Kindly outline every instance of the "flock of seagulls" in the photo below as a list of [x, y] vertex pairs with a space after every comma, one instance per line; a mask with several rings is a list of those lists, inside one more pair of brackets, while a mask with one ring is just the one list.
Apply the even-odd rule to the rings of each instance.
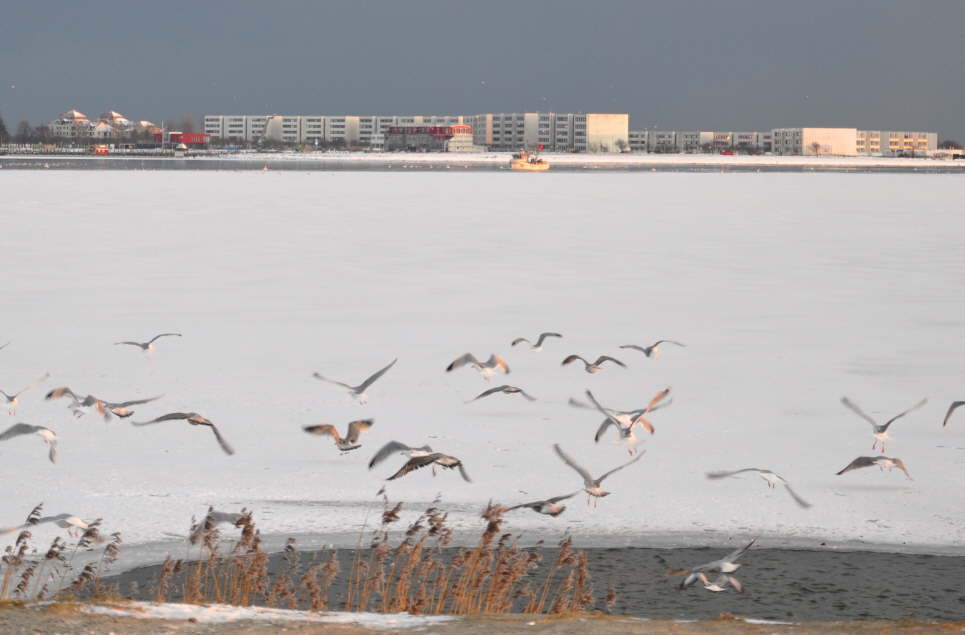
[[[597, 506], [610, 492], [602, 487], [606, 479], [640, 461], [646, 452], [636, 450], [640, 440], [636, 432], [654, 435], [656, 429], [651, 420], [654, 413], [672, 404], [671, 387], [657, 392], [644, 406], [627, 411], [603, 406], [590, 390], [585, 391], [586, 401], [570, 398], [568, 404], [575, 408], [594, 411], [603, 417], [592, 438], [598, 444], [612, 427], [617, 433], [616, 443], [625, 447], [631, 458], [596, 477], [558, 444], [551, 446], [562, 463], [575, 472], [582, 482], [580, 488], [563, 494], [500, 508], [504, 512], [524, 509], [555, 518], [566, 512], [565, 502], [583, 491], [587, 496], [587, 505]], [[370, 459], [367, 469], [372, 470], [397, 454], [405, 460], [385, 481], [394, 481], [427, 466], [435, 477], [437, 470], [457, 470], [464, 482], [472, 482], [461, 459], [435, 450], [427, 444], [413, 446], [393, 439], [382, 446]], [[720, 559], [687, 569], [671, 571], [669, 575], [685, 575], [679, 587], [684, 589], [699, 581], [708, 592], [743, 591], [743, 585], [733, 574], [741, 565], [735, 562], [755, 544], [756, 539]], [[883, 423], [877, 422], [845, 396], [841, 403], [871, 425], [874, 439], [872, 450], [880, 448], [881, 456], [860, 456], [836, 474], [842, 475], [853, 470], [875, 466], [883, 470], [899, 469], [911, 478], [902, 459], [884, 456], [889, 428], [898, 420], [921, 408], [928, 402], [924, 399]], [[125, 419], [135, 414], [132, 408], [152, 403], [164, 396], [115, 402], [76, 392], [66, 385], [48, 390], [45, 400], [69, 398], [68, 407], [77, 418], [93, 409], [107, 421], [114, 417]], [[343, 436], [335, 426], [327, 423], [302, 427], [307, 434], [331, 437], [337, 450], [344, 454], [362, 448], [362, 434], [374, 425], [373, 418], [350, 421]], [[784, 477], [769, 469], [746, 467], [737, 469], [706, 472], [707, 479], [718, 480], [747, 474], [759, 476], [771, 489], [781, 485], [799, 507], [806, 509], [812, 506], [795, 491]], [[209, 428], [223, 452], [231, 456], [235, 452], [213, 421], [196, 412], [171, 412], [143, 421], [131, 421], [132, 425], [139, 427], [174, 421]], [[487, 383], [497, 374], [510, 374], [510, 366], [495, 352], [484, 362], [470, 352], [455, 358], [445, 369], [446, 373], [471, 365]], [[48, 459], [56, 463], [59, 437], [47, 427], [20, 422], [0, 433], [0, 442], [27, 435], [37, 434], [49, 448]], [[361, 405], [368, 403], [367, 390], [397, 364], [397, 357], [356, 386], [330, 379], [317, 372], [312, 373], [314, 378], [345, 390]], [[626, 369], [626, 364], [611, 356], [601, 355], [591, 362], [579, 355], [569, 354], [561, 362], [562, 367], [579, 360], [588, 374], [598, 373], [606, 362]], [[52, 523], [72, 531], [87, 529], [88, 524], [69, 513], [38, 518], [37, 523]], [[498, 394], [519, 395], [529, 401], [538, 400], [521, 387], [505, 384], [484, 390], [466, 404]], [[626, 343], [619, 348], [641, 351], [648, 359], [657, 359], [663, 345], [686, 346], [675, 340], [661, 339], [647, 346]], [[521, 337], [511, 340], [510, 347], [526, 344], [532, 352], [541, 352], [550, 338], [561, 339], [563, 334], [543, 331], [534, 341]], [[15, 415], [19, 397], [51, 376], [46, 374], [13, 395], [2, 391], [10, 415]], [[144, 342], [122, 341], [114, 344], [134, 346], [146, 353], [155, 352], [155, 341], [165, 337], [182, 337], [181, 333], [162, 333]], [[232, 522], [241, 515], [209, 510], [209, 523]], [[946, 426], [955, 412], [965, 401], [955, 401], [950, 406], [941, 425]], [[0, 534], [11, 533], [26, 526], [0, 529]]]

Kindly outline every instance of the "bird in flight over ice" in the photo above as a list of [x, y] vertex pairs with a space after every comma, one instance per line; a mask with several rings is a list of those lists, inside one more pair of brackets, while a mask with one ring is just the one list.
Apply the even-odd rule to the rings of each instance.
[[960, 407], [960, 406], [965, 405], [965, 401], [955, 401], [951, 403], [951, 404], [945, 416], [943, 423], [944, 428], [947, 424], [954, 411]]
[[584, 491], [589, 495], [587, 500], [588, 505], [592, 497], [595, 506], [598, 499], [606, 496], [612, 493], [605, 490], [601, 487], [602, 482], [608, 477], [618, 471], [634, 463], [642, 458], [645, 451], [640, 453], [636, 457], [625, 463], [605, 473], [598, 478], [594, 479], [589, 472], [563, 451], [558, 444], [554, 444], [553, 448], [558, 456], [570, 467], [578, 473], [583, 478], [584, 484]]
[[759, 476], [767, 483], [769, 488], [773, 488], [779, 484], [783, 485], [794, 501], [802, 508], [810, 508], [812, 505], [800, 497], [783, 477], [769, 470], [757, 468], [745, 468], [740, 470], [730, 471], [717, 471], [705, 473], [708, 479], [719, 479], [734, 476], [743, 473], [755, 473]]
[[203, 416], [195, 412], [173, 412], [161, 416], [149, 421], [141, 422], [131, 422], [135, 426], [144, 426], [172, 420], [186, 420], [190, 425], [197, 426], [205, 426], [211, 429], [222, 450], [229, 455], [234, 455], [234, 450], [222, 436], [216, 425], [211, 421]]
[[22, 435], [31, 434], [38, 434], [49, 447], [49, 459], [52, 463], [56, 462], [59, 438], [55, 432], [43, 426], [27, 424], [21, 422], [13, 425], [3, 432], [0, 436], [0, 441], [8, 440]]
[[317, 372], [313, 373], [313, 377], [322, 381], [339, 386], [347, 391], [358, 400], [359, 404], [364, 405], [367, 401], [367, 397], [366, 390], [376, 381], [390, 369], [391, 369], [399, 359], [397, 358], [390, 363], [370, 376], [358, 386], [352, 386], [348, 384], [326, 378]]
[[478, 371], [484, 380], [489, 381], [493, 375], [499, 372], [506, 374], [511, 372], [507, 363], [498, 355], [492, 354], [486, 362], [481, 362], [471, 353], [467, 353], [452, 361], [446, 368], [446, 372], [450, 372], [463, 366], [470, 365]]
[[872, 425], [875, 440], [872, 446], [872, 450], [880, 443], [880, 451], [883, 455], [885, 451], [885, 441], [892, 439], [888, 434], [888, 429], [895, 421], [920, 408], [927, 403], [927, 398], [922, 400], [907, 410], [896, 415], [883, 424], [879, 424], [846, 397], [842, 397], [841, 403]]
[[472, 402], [477, 400], [497, 393], [514, 394], [520, 394], [529, 401], [534, 401], [537, 399], [530, 395], [520, 388], [508, 385], [504, 385], [492, 388], [491, 388], [481, 393], [468, 402]]
[[385, 480], [395, 480], [415, 470], [428, 466], [432, 466], [432, 472], [435, 476], [435, 467], [439, 466], [446, 469], [458, 469], [463, 479], [467, 482], [472, 482], [465, 470], [461, 460], [455, 457], [441, 453], [435, 452], [423, 455], [411, 457], [396, 473]]
[[685, 344], [672, 340], [661, 339], [649, 346], [641, 346], [633, 344], [622, 345], [618, 348], [625, 349], [630, 349], [637, 350], [644, 353], [646, 357], [656, 359], [658, 359], [660, 354], [660, 346], [665, 343], [669, 344], [673, 344], [680, 347], [685, 347]]
[[535, 344], [526, 338], [522, 337], [518, 337], [511, 342], [511, 346], [516, 347], [518, 344], [525, 343], [529, 344], [531, 350], [538, 352], [542, 350], [543, 343], [548, 337], [563, 338], [561, 334], [553, 332], [544, 332], [539, 335]]
[[13, 415], [15, 414], [19, 396], [41, 383], [50, 377], [48, 372], [44, 376], [39, 378], [29, 385], [18, 392], [11, 395], [1, 390], [0, 393], [5, 400], [8, 407], [8, 414]]
[[302, 429], [307, 433], [324, 436], [330, 436], [334, 441], [337, 448], [344, 453], [361, 447], [359, 440], [361, 432], [370, 428], [374, 423], [373, 419], [353, 420], [348, 425], [346, 436], [343, 438], [332, 424], [326, 424], [306, 426]]
[[132, 345], [140, 348], [145, 352], [152, 352], [156, 350], [154, 342], [160, 338], [173, 336], [182, 337], [182, 334], [178, 333], [162, 333], [157, 335], [146, 342], [125, 341], [115, 342], [115, 345]]
[[583, 362], [587, 373], [593, 374], [601, 370], [601, 365], [608, 361], [616, 364], [621, 367], [626, 368], [626, 365], [622, 362], [612, 357], [604, 355], [599, 356], [593, 363], [588, 362], [587, 360], [576, 354], [571, 354], [562, 361], [561, 366], [565, 366], [576, 360]]
[[897, 458], [882, 456], [871, 457], [863, 456], [855, 459], [847, 466], [835, 474], [841, 475], [854, 470], [873, 466], [877, 466], [883, 471], [886, 469], [890, 470], [897, 468], [904, 472], [906, 476], [909, 480], [913, 480], [908, 472], [904, 463], [901, 459]]

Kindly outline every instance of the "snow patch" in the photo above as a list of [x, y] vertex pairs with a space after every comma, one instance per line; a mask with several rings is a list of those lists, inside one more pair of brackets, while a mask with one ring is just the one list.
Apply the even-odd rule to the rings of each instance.
[[192, 620], [206, 624], [242, 621], [271, 621], [312, 622], [338, 624], [353, 624], [378, 629], [408, 629], [443, 623], [455, 619], [449, 616], [417, 616], [406, 613], [390, 614], [335, 612], [315, 612], [257, 607], [244, 607], [219, 604], [203, 605], [176, 603], [156, 603], [132, 601], [113, 605], [84, 605], [81, 610], [92, 614], [149, 619], [178, 620]]

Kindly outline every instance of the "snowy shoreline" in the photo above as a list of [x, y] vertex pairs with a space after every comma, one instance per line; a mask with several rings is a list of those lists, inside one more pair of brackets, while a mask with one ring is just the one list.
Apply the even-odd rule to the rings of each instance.
[[[0, 156], [0, 169], [63, 169], [162, 170], [166, 169], [211, 170], [438, 170], [504, 170], [509, 172], [510, 153], [463, 154], [334, 152], [318, 153], [285, 152], [281, 153], [252, 153], [201, 155], [183, 157], [119, 156], [23, 155]], [[620, 154], [616, 155], [544, 154], [553, 171], [613, 170], [626, 171], [793, 171], [833, 171], [927, 173], [965, 173], [965, 161], [943, 159], [867, 157], [831, 157], [676, 154]]]

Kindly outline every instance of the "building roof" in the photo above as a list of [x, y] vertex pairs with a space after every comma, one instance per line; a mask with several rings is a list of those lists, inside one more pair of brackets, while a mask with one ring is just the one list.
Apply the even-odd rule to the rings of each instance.
[[86, 115], [80, 112], [75, 109], [72, 109], [60, 114], [59, 118], [66, 120], [86, 120], [88, 119]]

